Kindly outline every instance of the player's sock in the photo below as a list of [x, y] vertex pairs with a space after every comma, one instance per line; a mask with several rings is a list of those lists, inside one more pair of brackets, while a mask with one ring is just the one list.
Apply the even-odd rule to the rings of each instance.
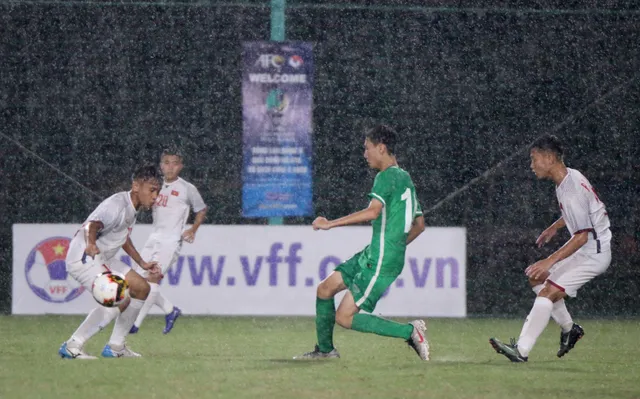
[[572, 328], [574, 324], [572, 318], [567, 309], [564, 299], [560, 299], [560, 300], [554, 303], [552, 312], [551, 316], [557, 324], [561, 326], [563, 332], [568, 333]]
[[155, 304], [162, 309], [162, 311], [166, 314], [168, 314], [172, 312], [174, 308], [174, 306], [159, 290], [158, 292], [155, 300]]
[[354, 315], [351, 327], [352, 330], [363, 332], [372, 333], [383, 336], [402, 338], [406, 340], [410, 338], [414, 328], [411, 324], [407, 324], [399, 323], [368, 314], [361, 314], [359, 313]]
[[[567, 309], [564, 299], [562, 299], [554, 303], [554, 304], [551, 316], [557, 324], [561, 326], [563, 332], [569, 332], [573, 326], [573, 322], [572, 318]], [[544, 284], [540, 284], [531, 288], [537, 296], [544, 287]]]
[[135, 326], [139, 328], [142, 324], [148, 313], [153, 306], [156, 302], [157, 297], [159, 293], [159, 285], [156, 283], [149, 282], [150, 290], [148, 295], [134, 323]]
[[101, 331], [105, 328], [120, 314], [120, 310], [119, 307], [109, 308], [107, 309], [112, 309], [112, 311], [104, 312], [103, 313], [103, 318], [101, 322], [95, 327], [95, 331], [92, 331], [91, 335], [93, 335]]
[[537, 297], [531, 310], [524, 324], [517, 344], [518, 350], [523, 357], [527, 357], [534, 345], [537, 339], [545, 329], [549, 321], [553, 307], [552, 301], [544, 297]]
[[330, 352], [334, 349], [333, 342], [333, 335], [336, 311], [334, 298], [326, 299], [316, 298], [316, 329], [319, 351], [326, 353]]
[[130, 303], [126, 310], [117, 317], [113, 331], [109, 341], [109, 345], [117, 349], [121, 349], [124, 345], [126, 336], [129, 332], [133, 324], [137, 317], [140, 310], [144, 304], [144, 300], [131, 298]]
[[[90, 338], [103, 328], [103, 323], [105, 326], [119, 314], [119, 308], [110, 308], [99, 306], [92, 310], [71, 337], [70, 342], [74, 342], [81, 346]], [[105, 324], [104, 323], [105, 320], [109, 320]]]

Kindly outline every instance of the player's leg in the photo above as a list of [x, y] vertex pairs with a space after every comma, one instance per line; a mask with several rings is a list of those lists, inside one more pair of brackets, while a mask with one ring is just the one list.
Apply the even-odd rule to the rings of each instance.
[[[363, 270], [354, 278], [337, 311], [336, 320], [340, 326], [361, 332], [372, 333], [382, 336], [402, 338], [413, 348], [422, 360], [429, 360], [429, 346], [426, 337], [426, 325], [423, 320], [416, 320], [407, 324], [381, 318], [371, 314], [379, 300], [396, 278], [392, 276], [380, 276], [368, 270]], [[362, 309], [370, 314], [358, 313]]]
[[524, 362], [528, 361], [528, 356], [537, 339], [546, 327], [549, 321], [553, 307], [553, 303], [565, 296], [564, 291], [554, 285], [546, 283], [543, 289], [537, 296], [532, 308], [524, 323], [518, 340], [512, 339], [510, 344], [506, 344], [495, 338], [490, 338], [490, 343], [496, 351], [496, 352], [505, 356], [513, 362]]
[[127, 348], [125, 344], [125, 339], [133, 324], [149, 293], [150, 289], [148, 282], [136, 272], [120, 261], [114, 260], [111, 265], [111, 267], [125, 275], [125, 278], [129, 285], [130, 301], [127, 307], [120, 314], [117, 318], [113, 331], [108, 343], [103, 349], [102, 356], [107, 357], [140, 357], [140, 355]]
[[[64, 358], [73, 359], [96, 359], [96, 357], [88, 355], [83, 349], [86, 342], [100, 330], [100, 326], [103, 320], [113, 320], [120, 312], [118, 308], [109, 308], [102, 306], [98, 306], [91, 311], [69, 339], [62, 344], [59, 350], [59, 355]], [[102, 264], [100, 259], [94, 260], [85, 258], [84, 261], [71, 262], [67, 264], [67, 270], [69, 274], [88, 290], [91, 290], [92, 285], [97, 275], [107, 270]]]
[[[548, 280], [564, 288], [568, 297], [576, 297], [579, 289], [585, 284], [606, 271], [611, 261], [611, 252], [603, 252], [605, 253], [587, 254], [580, 253], [567, 267], [560, 268], [553, 270]], [[585, 334], [584, 329], [579, 325], [572, 322], [570, 330], [561, 332], [560, 347], [556, 356], [561, 357], [568, 353]], [[554, 310], [556, 304], [554, 302]]]
[[[148, 313], [155, 303], [158, 290], [158, 284], [149, 282], [150, 289], [149, 294], [142, 307], [129, 333], [133, 334], [137, 333]], [[146, 261], [156, 261], [160, 263], [158, 258], [159, 252], [159, 241], [152, 235], [146, 241], [140, 253], [142, 259]], [[134, 264], [132, 268], [135, 271], [144, 278], [148, 278], [148, 272], [139, 266]]]
[[[332, 358], [339, 358], [340, 356], [333, 344], [333, 334], [336, 317], [335, 302], [334, 298], [336, 294], [347, 288], [343, 279], [343, 272], [337, 269], [333, 272], [319, 284], [317, 288], [316, 305], [316, 327], [317, 343], [313, 351], [294, 357], [294, 359], [309, 359]], [[349, 265], [348, 262], [340, 266]]]
[[[568, 310], [564, 299], [560, 299], [554, 303], [551, 315], [553, 319], [561, 328], [561, 346], [568, 333], [572, 330], [574, 324], [572, 318]], [[529, 278], [529, 283], [537, 297], [544, 287], [545, 282], [549, 277], [550, 273], [548, 272], [538, 279]], [[552, 271], [561, 267], [563, 263], [570, 262], [573, 257], [578, 256], [575, 254], [570, 257], [556, 264], [551, 270]]]
[[[547, 325], [553, 309], [553, 304], [567, 296], [575, 297], [579, 288], [592, 279], [606, 270], [610, 262], [610, 253], [593, 255], [580, 253], [565, 260], [552, 269], [543, 289], [539, 292], [532, 309], [525, 322], [517, 344], [506, 345], [493, 338], [490, 341], [498, 353], [503, 354], [512, 361], [517, 362], [527, 361], [528, 356], [537, 339]], [[575, 337], [566, 343], [572, 347], [585, 332], [578, 325], [575, 329], [571, 329], [570, 336]]]
[[533, 348], [538, 338], [547, 326], [553, 310], [553, 304], [566, 296], [564, 289], [548, 282], [538, 295], [530, 312], [526, 319], [520, 334], [517, 344], [517, 350], [523, 358], [528, 358], [529, 353]]
[[[162, 309], [165, 315], [165, 326], [163, 330], [163, 334], [168, 334], [173, 328], [177, 319], [181, 316], [182, 312], [181, 309], [173, 305], [161, 292], [158, 282], [155, 283], [149, 282], [156, 291], [154, 301], [157, 306]], [[172, 242], [162, 246], [160, 253], [160, 259], [163, 276], [171, 266], [177, 262], [181, 247], [181, 242]]]
[[[569, 346], [570, 342], [574, 341], [577, 342], [584, 334], [582, 327], [574, 323], [572, 318], [567, 308], [563, 297], [554, 303], [551, 314], [552, 319], [561, 327], [560, 338], [560, 348], [557, 354], [560, 358], [570, 350]], [[529, 282], [536, 296], [541, 292], [544, 287], [544, 283], [549, 276], [549, 273], [545, 273], [540, 279], [534, 279], [530, 278]]]

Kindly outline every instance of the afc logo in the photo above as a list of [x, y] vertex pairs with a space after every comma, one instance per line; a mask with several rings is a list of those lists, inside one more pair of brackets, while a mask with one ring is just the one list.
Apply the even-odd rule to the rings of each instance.
[[285, 59], [283, 56], [276, 54], [261, 54], [255, 63], [255, 65], [260, 65], [262, 68], [267, 69], [272, 67], [280, 70], [285, 63]]

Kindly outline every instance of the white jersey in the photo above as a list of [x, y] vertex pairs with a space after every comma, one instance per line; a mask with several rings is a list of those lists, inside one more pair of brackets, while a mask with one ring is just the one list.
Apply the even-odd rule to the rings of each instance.
[[556, 188], [556, 193], [562, 215], [567, 228], [572, 236], [582, 232], [588, 231], [588, 241], [579, 251], [590, 253], [598, 253], [610, 250], [611, 235], [609, 218], [605, 206], [600, 200], [586, 177], [576, 170], [567, 168], [567, 175]]
[[[97, 234], [96, 244], [99, 249], [103, 259], [108, 262], [116, 255], [119, 250], [125, 243], [136, 221], [137, 213], [131, 200], [131, 196], [130, 192], [119, 192], [104, 200], [89, 216], [84, 223], [83, 228], [89, 221], [100, 221], [104, 226]], [[83, 260], [86, 248], [85, 236], [83, 231], [79, 230], [75, 235], [70, 244], [67, 255], [67, 263]]]
[[153, 234], [161, 237], [177, 239], [181, 237], [184, 227], [186, 223], [191, 209], [196, 213], [201, 211], [207, 207], [196, 187], [192, 184], [180, 178], [170, 183], [163, 182], [162, 186], [156, 201], [153, 207]]

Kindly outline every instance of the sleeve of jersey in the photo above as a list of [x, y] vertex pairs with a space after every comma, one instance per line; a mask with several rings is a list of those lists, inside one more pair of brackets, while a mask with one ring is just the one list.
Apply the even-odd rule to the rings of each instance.
[[387, 203], [390, 198], [392, 185], [387, 181], [386, 182], [383, 176], [377, 175], [374, 181], [374, 185], [371, 192], [368, 195], [368, 197], [378, 199], [386, 208]]
[[415, 199], [416, 205], [416, 217], [424, 215], [420, 204], [416, 197]]
[[579, 195], [573, 196], [573, 198], [565, 204], [565, 215], [570, 221], [572, 226], [575, 226], [575, 230], [574, 235], [580, 233], [593, 230], [593, 227], [589, 215], [589, 209], [588, 200], [581, 192]]
[[114, 228], [116, 224], [121, 211], [119, 208], [112, 203], [110, 204], [106, 203], [102, 203], [98, 208], [90, 220], [94, 221], [98, 221], [102, 222], [103, 226], [101, 232], [105, 233], [109, 231]]
[[189, 187], [189, 200], [192, 208], [195, 213], [197, 213], [201, 211], [206, 208], [206, 205], [203, 200], [199, 192], [195, 186], [191, 185]]

